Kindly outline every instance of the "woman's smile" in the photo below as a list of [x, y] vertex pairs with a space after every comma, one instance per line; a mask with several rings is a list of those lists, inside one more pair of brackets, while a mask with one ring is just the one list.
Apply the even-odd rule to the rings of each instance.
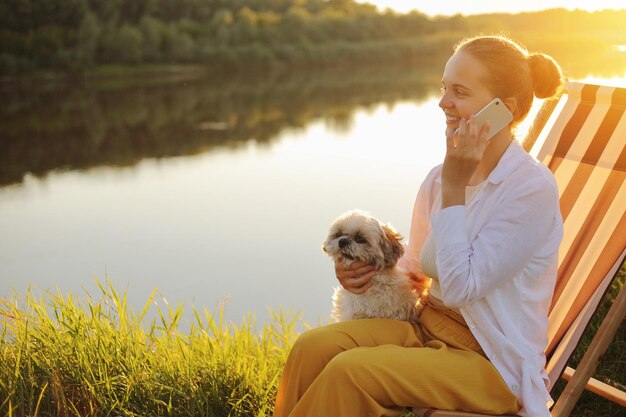
[[446, 124], [449, 126], [456, 125], [460, 122], [461, 118], [461, 117], [454, 116], [447, 114], [446, 115]]
[[448, 114], [446, 114], [446, 123], [449, 124], [454, 124], [458, 123], [461, 119], [461, 118], [456, 116], [452, 116]]

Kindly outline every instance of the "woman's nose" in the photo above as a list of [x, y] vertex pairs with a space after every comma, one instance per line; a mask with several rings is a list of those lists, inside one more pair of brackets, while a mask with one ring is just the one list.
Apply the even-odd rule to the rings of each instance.
[[444, 93], [439, 102], [439, 107], [443, 109], [446, 109], [451, 107], [451, 100], [449, 100], [448, 95]]

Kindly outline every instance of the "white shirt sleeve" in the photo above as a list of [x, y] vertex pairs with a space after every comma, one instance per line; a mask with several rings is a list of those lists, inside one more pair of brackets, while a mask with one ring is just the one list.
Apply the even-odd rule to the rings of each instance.
[[545, 178], [537, 177], [508, 188], [508, 192], [497, 204], [493, 214], [480, 230], [475, 240], [470, 243], [467, 232], [465, 206], [453, 206], [443, 209], [432, 215], [431, 220], [436, 246], [437, 266], [443, 301], [450, 308], [460, 308], [479, 300], [505, 280], [512, 279], [526, 266], [551, 233], [555, 219], [554, 211], [555, 189]]
[[432, 189], [437, 173], [440, 169], [440, 166], [434, 168], [427, 176], [420, 187], [413, 208], [408, 244], [406, 245], [405, 252], [397, 265], [419, 275], [422, 274], [421, 267], [419, 261], [421, 249], [430, 229], [429, 219], [432, 208]]

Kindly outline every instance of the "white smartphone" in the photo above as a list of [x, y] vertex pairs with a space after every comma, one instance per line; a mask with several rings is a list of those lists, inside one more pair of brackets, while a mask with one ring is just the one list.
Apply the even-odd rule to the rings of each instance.
[[489, 121], [491, 125], [490, 129], [487, 134], [486, 140], [489, 140], [496, 134], [505, 127], [510, 124], [513, 119], [513, 116], [502, 101], [501, 99], [495, 98], [478, 112], [475, 117], [479, 133], [485, 122]]

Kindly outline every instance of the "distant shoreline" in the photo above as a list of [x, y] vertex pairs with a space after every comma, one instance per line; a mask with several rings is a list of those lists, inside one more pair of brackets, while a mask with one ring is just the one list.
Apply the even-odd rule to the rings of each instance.
[[[100, 65], [81, 71], [72, 71], [56, 69], [40, 69], [8, 75], [0, 75], [0, 88], [33, 83], [58, 83], [80, 81], [136, 80], [163, 79], [171, 81], [178, 80], [192, 80], [215, 75], [219, 77], [259, 73], [323, 71], [359, 71], [363, 68], [379, 68], [383, 70], [401, 65], [409, 70], [417, 68], [428, 68], [445, 63], [445, 59], [450, 55], [454, 43], [464, 36], [459, 33], [433, 38], [406, 39], [383, 43], [355, 44], [350, 56], [344, 60], [323, 58], [316, 60], [309, 58], [305, 61], [288, 62], [268, 59], [260, 62], [253, 57], [248, 61], [243, 53], [241, 62], [233, 63], [217, 63], [211, 64], [191, 63], [114, 64]], [[574, 38], [563, 35], [544, 35], [527, 33], [515, 38], [521, 38], [531, 51], [542, 51], [554, 57], [564, 68], [566, 74], [575, 78], [580, 78], [582, 74], [592, 72], [597, 75], [598, 70], [605, 72], [626, 67], [626, 45], [614, 39], [609, 40], [591, 39], [585, 34], [578, 34]], [[332, 56], [341, 57], [342, 51], [349, 46], [344, 44], [332, 48]], [[598, 62], [609, 62], [612, 64], [598, 69]], [[598, 75], [612, 75], [606, 73]]]

